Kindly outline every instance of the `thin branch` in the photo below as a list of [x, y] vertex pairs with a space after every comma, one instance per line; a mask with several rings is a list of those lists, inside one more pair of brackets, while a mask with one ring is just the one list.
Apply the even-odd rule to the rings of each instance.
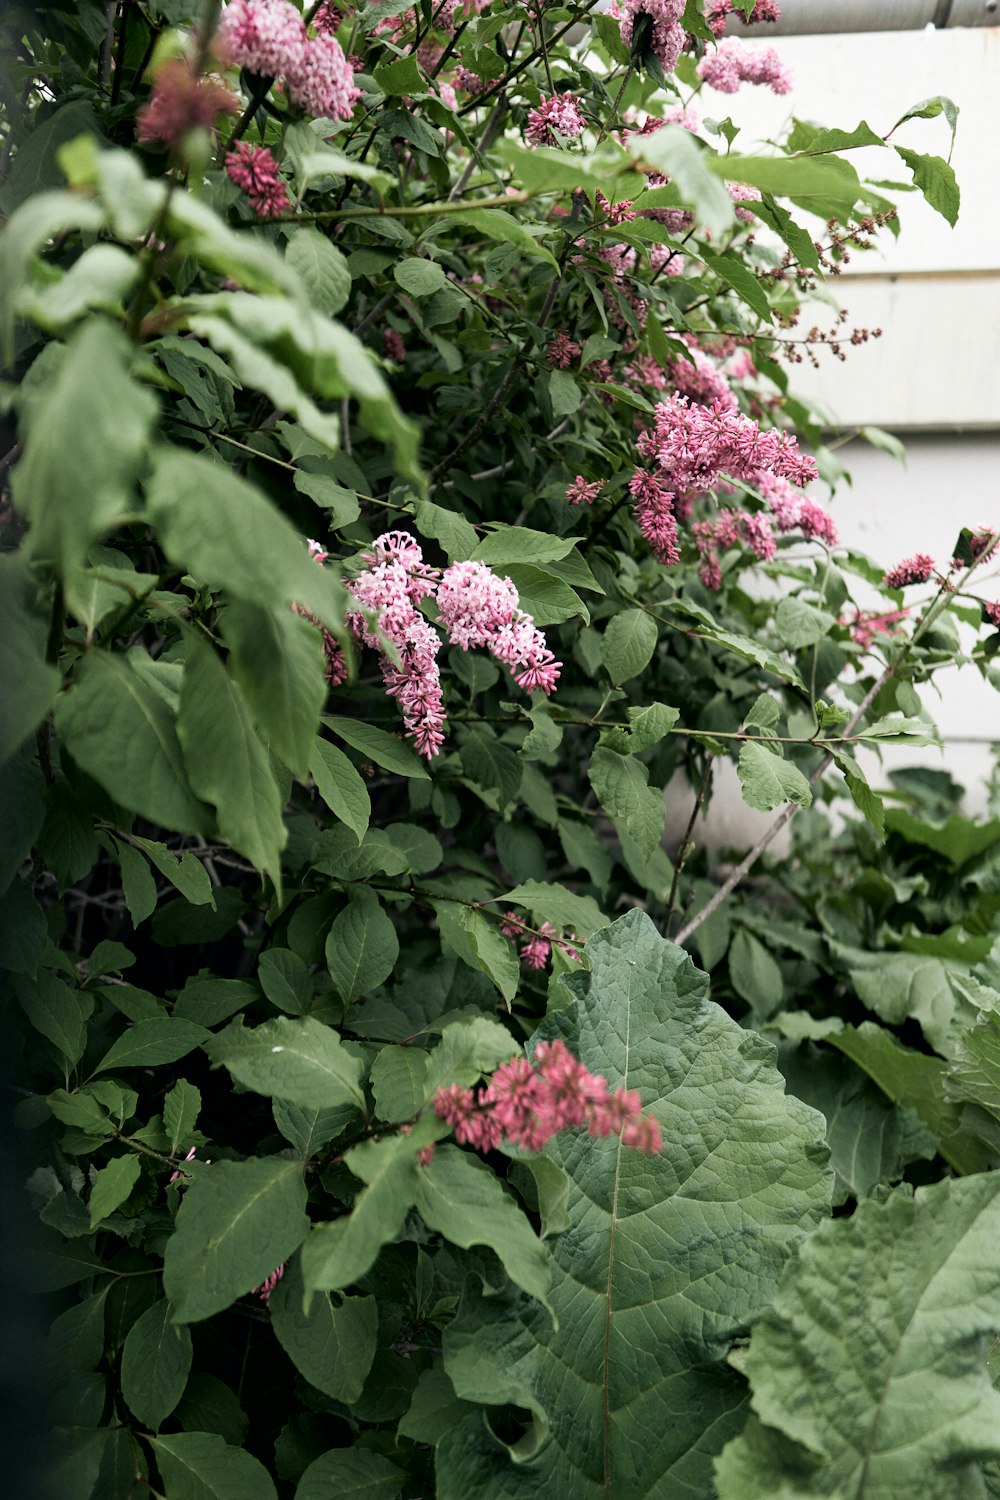
[[669, 931], [679, 887], [680, 879], [684, 866], [693, 848], [691, 842], [695, 826], [703, 807], [710, 788], [714, 766], [713, 756], [707, 755], [703, 776], [679, 850], [667, 903], [663, 929], [665, 936], [669, 936]]

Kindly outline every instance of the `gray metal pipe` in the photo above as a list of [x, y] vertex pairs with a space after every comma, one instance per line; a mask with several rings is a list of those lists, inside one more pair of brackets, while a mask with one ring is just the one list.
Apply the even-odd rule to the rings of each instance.
[[727, 30], [734, 35], [751, 35], [756, 37], [906, 30], [920, 30], [932, 25], [940, 29], [962, 27], [991, 27], [1000, 25], [1000, 0], [781, 0], [781, 18], [776, 23], [762, 23], [748, 27], [737, 17], [730, 17]]

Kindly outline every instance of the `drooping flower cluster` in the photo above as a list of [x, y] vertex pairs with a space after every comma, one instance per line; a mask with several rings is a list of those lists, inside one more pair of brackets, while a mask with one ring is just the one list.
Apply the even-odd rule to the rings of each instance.
[[697, 73], [704, 82], [721, 93], [735, 94], [743, 82], [770, 87], [778, 95], [788, 94], [792, 87], [792, 78], [775, 49], [770, 47], [759, 49], [750, 47], [735, 38], [724, 38], [713, 51], [708, 51], [698, 64]]
[[500, 925], [500, 930], [503, 935], [517, 940], [524, 939], [519, 951], [521, 961], [529, 968], [540, 971], [547, 964], [553, 946], [557, 947], [573, 960], [578, 960], [579, 954], [572, 944], [580, 941], [574, 932], [568, 933], [565, 938], [558, 938], [554, 925], [544, 920], [535, 931], [529, 930], [524, 922], [513, 912], [508, 912]]
[[[733, 13], [733, 0], [711, 0], [706, 12], [706, 19], [710, 28], [718, 38], [725, 33], [728, 16]], [[780, 19], [780, 8], [776, 0], [758, 0], [748, 18], [741, 10], [736, 12], [743, 24], [772, 23]]]
[[541, 95], [539, 107], [530, 111], [525, 129], [525, 140], [534, 145], [557, 145], [560, 138], [571, 139], [578, 137], [586, 126], [586, 120], [575, 98], [569, 92], [550, 96]]
[[903, 560], [884, 575], [883, 582], [889, 588], [900, 588], [928, 581], [934, 572], [935, 564], [933, 557], [926, 554], [919, 553]]
[[139, 111], [137, 117], [137, 136], [140, 141], [159, 141], [172, 150], [178, 146], [187, 132], [199, 128], [211, 129], [219, 115], [235, 113], [239, 107], [237, 98], [218, 78], [198, 75], [189, 59], [173, 58], [165, 62], [157, 72], [148, 102]]
[[766, 514], [725, 509], [715, 519], [695, 522], [691, 529], [698, 549], [700, 561], [699, 576], [706, 587], [716, 592], [723, 585], [719, 557], [721, 553], [741, 543], [747, 545], [760, 561], [770, 561], [777, 551], [769, 519]]
[[506, 1144], [537, 1152], [559, 1130], [586, 1127], [594, 1137], [620, 1133], [623, 1144], [652, 1155], [662, 1149], [662, 1132], [656, 1118], [642, 1114], [639, 1094], [621, 1087], [611, 1094], [603, 1077], [590, 1073], [559, 1040], [539, 1044], [532, 1060], [517, 1058], [495, 1070], [488, 1086], [477, 1094], [456, 1084], [436, 1091], [434, 1104], [437, 1115], [451, 1125], [458, 1141], [485, 1152]]
[[619, 17], [622, 42], [631, 52], [635, 35], [636, 26], [640, 23], [640, 38], [643, 34], [642, 18], [646, 18], [645, 25], [651, 27], [648, 45], [665, 74], [674, 70], [685, 40], [685, 34], [679, 22], [685, 8], [685, 0], [622, 0], [622, 5], [613, 4], [609, 14]]
[[216, 40], [222, 58], [264, 78], [281, 78], [290, 99], [311, 115], [349, 119], [360, 91], [354, 85], [353, 72], [337, 40], [325, 30], [311, 39], [301, 15], [287, 0], [230, 0], [219, 21]]
[[291, 197], [288, 187], [280, 173], [278, 164], [268, 148], [239, 141], [225, 157], [225, 166], [228, 176], [246, 195], [251, 209], [260, 218], [280, 217], [290, 207]]
[[787, 480], [775, 474], [764, 471], [756, 476], [755, 486], [765, 498], [776, 528], [782, 534], [798, 529], [809, 540], [817, 539], [832, 547], [837, 544], [837, 531], [833, 519], [825, 509], [812, 499], [795, 494]]
[[636, 469], [629, 482], [629, 491], [634, 500], [633, 514], [640, 531], [658, 560], [667, 566], [675, 565], [680, 556], [675, 508], [676, 497], [661, 477], [646, 470]]
[[270, 1297], [275, 1287], [284, 1275], [286, 1263], [282, 1262], [265, 1280], [262, 1284], [254, 1289], [254, 1295], [258, 1296], [265, 1306], [269, 1305]]
[[[348, 609], [344, 620], [357, 642], [377, 650], [386, 691], [398, 702], [405, 728], [420, 753], [430, 758], [438, 754], [444, 741], [445, 715], [437, 657], [443, 640], [417, 607], [425, 598], [436, 597], [439, 619], [448, 641], [463, 650], [483, 646], [509, 669], [516, 684], [528, 691], [553, 692], [561, 668], [530, 616], [520, 610], [517, 591], [510, 579], [496, 577], [484, 563], [460, 561], [441, 571], [425, 563], [418, 543], [407, 532], [393, 531], [379, 536], [363, 559], [364, 567], [346, 586], [358, 606]], [[324, 630], [328, 680], [335, 686], [346, 680], [346, 665], [340, 645]], [[328, 554], [315, 542], [309, 542], [310, 552], [317, 562], [325, 562]]]

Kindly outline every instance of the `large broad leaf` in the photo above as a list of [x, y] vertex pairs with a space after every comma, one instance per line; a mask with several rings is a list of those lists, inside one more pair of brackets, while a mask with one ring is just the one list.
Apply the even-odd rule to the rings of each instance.
[[335, 1301], [325, 1292], [313, 1293], [306, 1309], [300, 1264], [297, 1257], [284, 1277], [272, 1291], [269, 1302], [272, 1326], [278, 1340], [296, 1367], [312, 1385], [334, 1399], [349, 1404], [359, 1400], [375, 1355], [378, 1326], [377, 1303], [373, 1296], [343, 1298]]
[[229, 844], [280, 885], [280, 855], [288, 834], [282, 818], [283, 798], [265, 746], [252, 723], [247, 705], [214, 650], [200, 642], [192, 642], [184, 673], [177, 726], [189, 779], [200, 796], [215, 807], [220, 833]]
[[0, 764], [4, 764], [17, 749], [35, 730], [51, 706], [59, 687], [59, 672], [45, 660], [46, 630], [44, 619], [33, 611], [35, 589], [30, 574], [21, 559], [4, 555], [0, 560], [0, 680], [4, 685], [4, 712], [0, 722]]
[[524, 1441], [515, 1459], [478, 1413], [444, 1437], [438, 1449], [438, 1500], [571, 1496], [576, 1500], [709, 1495], [710, 1459], [743, 1424], [743, 1384], [725, 1362], [733, 1338], [768, 1306], [789, 1254], [827, 1208], [830, 1189], [821, 1117], [784, 1093], [770, 1044], [739, 1027], [706, 999], [708, 981], [682, 950], [660, 938], [647, 916], [634, 911], [596, 935], [586, 947], [593, 970], [568, 981], [576, 1002], [548, 1016], [535, 1036], [560, 1038], [611, 1086], [635, 1087], [662, 1124], [666, 1148], [653, 1158], [625, 1149], [619, 1141], [566, 1133], [551, 1152], [569, 1176], [569, 1229], [551, 1242], [554, 1281], [549, 1297], [560, 1324], [555, 1330], [540, 1305], [510, 1290], [486, 1297], [470, 1285], [458, 1318], [445, 1335], [445, 1366], [459, 1396], [486, 1404], [513, 1403], [532, 1412], [543, 1443]]
[[85, 324], [74, 336], [43, 400], [32, 404], [24, 456], [13, 475], [14, 504], [32, 521], [30, 544], [33, 554], [54, 562], [65, 575], [83, 565], [89, 545], [132, 508], [131, 491], [147, 449], [157, 405], [149, 392], [129, 378], [130, 345], [122, 332], [109, 322], [98, 318]]
[[209, 1042], [206, 1048], [214, 1063], [225, 1065], [236, 1080], [253, 1090], [312, 1110], [349, 1104], [364, 1108], [364, 1096], [360, 1084], [363, 1063], [343, 1046], [338, 1033], [312, 1017], [298, 1020], [281, 1017], [249, 1030], [236, 1022]]
[[130, 1330], [124, 1344], [121, 1369], [122, 1394], [129, 1407], [146, 1427], [155, 1430], [176, 1407], [184, 1391], [192, 1361], [192, 1343], [189, 1328], [169, 1321], [170, 1304], [162, 1298], [146, 1310]]
[[842, 1500], [907, 1500], [918, 1494], [938, 1500], [967, 1500], [985, 1495], [979, 1462], [1000, 1457], [1000, 1394], [992, 1389], [985, 1354], [1000, 1325], [1000, 1293], [992, 1270], [1000, 1227], [1000, 1176], [993, 1174], [937, 1183], [912, 1195], [901, 1187], [884, 1203], [864, 1202], [853, 1217], [826, 1223], [806, 1244], [779, 1291], [772, 1309], [753, 1332], [747, 1364], [757, 1416], [724, 1453], [718, 1466], [720, 1500], [826, 1496]]
[[305, 1209], [307, 1195], [300, 1162], [271, 1157], [238, 1162], [226, 1161], [206, 1167], [185, 1190], [173, 1234], [167, 1242], [164, 1257], [163, 1286], [173, 1306], [175, 1321], [187, 1323], [207, 1318], [258, 1286], [299, 1247], [309, 1227]]
[[198, 801], [188, 782], [178, 738], [175, 711], [165, 695], [136, 666], [140, 651], [124, 656], [91, 649], [78, 670], [74, 686], [58, 700], [55, 712], [56, 728], [76, 762], [121, 805], [166, 828], [189, 833], [206, 832], [210, 826], [208, 809]]
[[170, 1500], [229, 1500], [238, 1495], [241, 1500], [277, 1500], [273, 1480], [261, 1463], [247, 1452], [229, 1445], [217, 1434], [202, 1432], [172, 1434], [150, 1440]]
[[230, 670], [266, 743], [295, 774], [305, 776], [327, 689], [324, 680], [324, 662], [320, 634], [314, 625], [283, 607], [267, 609], [249, 602], [234, 602], [222, 618], [223, 635], [232, 649]]

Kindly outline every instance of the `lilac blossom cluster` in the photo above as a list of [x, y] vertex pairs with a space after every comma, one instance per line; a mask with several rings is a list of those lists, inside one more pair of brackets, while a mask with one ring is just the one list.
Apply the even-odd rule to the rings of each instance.
[[765, 498], [776, 528], [782, 534], [798, 529], [808, 540], [819, 540], [832, 548], [838, 541], [835, 523], [827, 511], [812, 499], [796, 494], [787, 480], [776, 474], [764, 471], [756, 476], [755, 486]]
[[852, 640], [866, 651], [871, 646], [877, 637], [898, 634], [902, 623], [907, 617], [908, 611], [903, 609], [884, 612], [864, 611], [853, 605], [853, 617], [840, 619], [839, 623], [849, 628]]
[[211, 129], [220, 114], [237, 112], [239, 106], [236, 97], [220, 80], [211, 76], [199, 76], [188, 59], [174, 58], [164, 63], [157, 73], [148, 102], [139, 110], [137, 117], [137, 136], [140, 141], [160, 141], [170, 149], [176, 149], [188, 131], [200, 128]]
[[[349, 609], [344, 620], [357, 642], [378, 651], [386, 692], [398, 702], [406, 730], [420, 753], [431, 758], [439, 753], [444, 741], [445, 715], [437, 657], [443, 640], [418, 608], [424, 599], [436, 598], [439, 621], [449, 642], [463, 650], [484, 647], [510, 670], [515, 683], [527, 691], [553, 692], [562, 669], [529, 615], [520, 609], [517, 591], [510, 579], [497, 577], [481, 562], [457, 562], [442, 570], [425, 563], [418, 543], [407, 532], [393, 531], [379, 536], [363, 559], [364, 568], [347, 586], [358, 607]], [[337, 685], [346, 679], [346, 665], [341, 647], [324, 631], [328, 680]], [[309, 542], [311, 554], [321, 564], [328, 555], [316, 542]]]
[[495, 1071], [488, 1086], [478, 1093], [455, 1084], [437, 1091], [434, 1101], [435, 1113], [453, 1127], [456, 1140], [483, 1152], [507, 1145], [538, 1152], [557, 1131], [585, 1126], [594, 1138], [620, 1133], [622, 1144], [652, 1155], [662, 1149], [662, 1132], [658, 1121], [652, 1115], [643, 1115], [638, 1093], [621, 1087], [611, 1094], [604, 1078], [591, 1072], [558, 1040], [538, 1045], [533, 1059], [515, 1058]]
[[788, 94], [792, 87], [792, 79], [775, 48], [756, 49], [748, 47], [738, 39], [726, 38], [720, 42], [714, 52], [707, 52], [696, 67], [699, 77], [717, 91], [728, 94], [736, 93], [743, 82], [768, 86], [778, 95]]
[[560, 139], [572, 139], [578, 137], [586, 126], [586, 120], [574, 96], [568, 93], [549, 96], [541, 95], [539, 106], [529, 112], [524, 134], [529, 143], [537, 146], [558, 144]]
[[548, 963], [553, 945], [575, 961], [579, 959], [579, 954], [572, 944], [580, 941], [575, 933], [568, 933], [565, 938], [558, 938], [554, 925], [544, 920], [534, 932], [514, 913], [508, 912], [499, 926], [503, 935], [519, 941], [524, 940], [519, 950], [519, 956], [527, 968], [540, 971]]
[[934, 558], [927, 554], [919, 553], [903, 560], [885, 574], [883, 578], [884, 585], [891, 588], [901, 588], [911, 585], [927, 582], [934, 573], [935, 565]]
[[268, 148], [239, 141], [225, 157], [225, 166], [228, 176], [246, 195], [251, 209], [260, 218], [279, 217], [287, 211], [292, 201], [288, 187], [280, 173], [278, 163]]
[[217, 34], [220, 55], [227, 61], [264, 78], [282, 78], [289, 98], [311, 115], [344, 119], [350, 118], [360, 91], [354, 86], [352, 69], [336, 39], [326, 31], [310, 38], [301, 14], [286, 0], [230, 0], [220, 18]]
[[[706, 21], [716, 37], [724, 35], [728, 18], [733, 12], [733, 0], [711, 0], [706, 10]], [[758, 0], [748, 17], [741, 10], [736, 12], [743, 24], [772, 23], [780, 19], [780, 8], [776, 0]]]
[[644, 16], [652, 23], [650, 47], [665, 74], [673, 72], [684, 44], [685, 34], [679, 22], [685, 8], [685, 0], [622, 0], [620, 7], [615, 0], [610, 9], [610, 14], [619, 19], [622, 43], [631, 51], [637, 19]]

